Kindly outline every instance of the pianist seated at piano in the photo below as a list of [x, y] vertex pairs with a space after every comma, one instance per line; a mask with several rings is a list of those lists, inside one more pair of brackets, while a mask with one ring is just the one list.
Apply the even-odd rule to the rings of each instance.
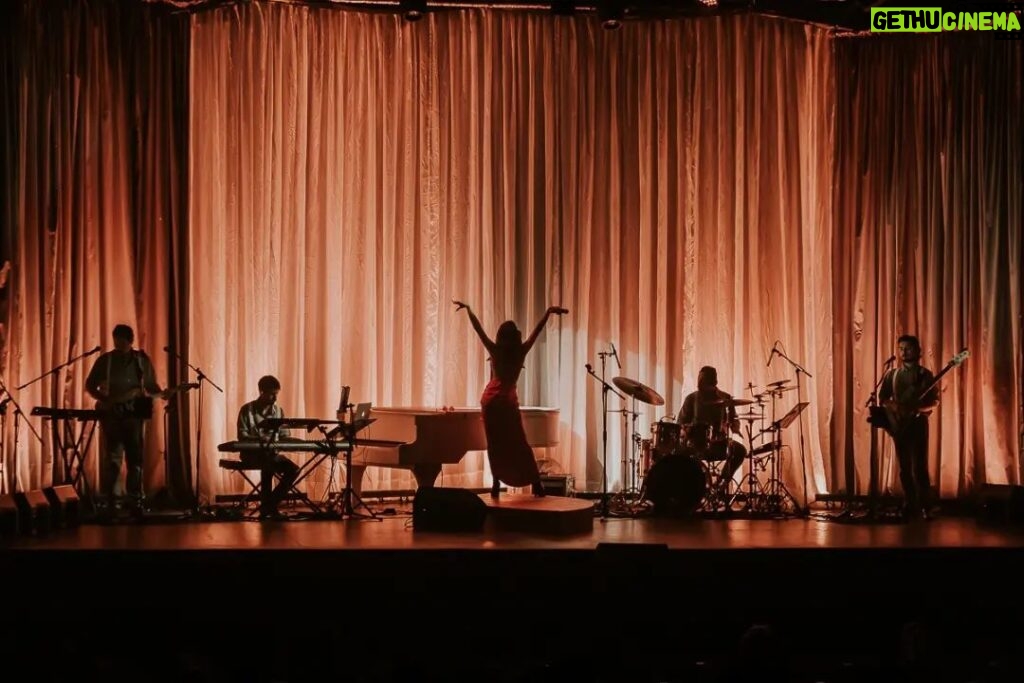
[[[269, 444], [284, 440], [289, 440], [286, 429], [282, 428], [271, 430], [260, 429], [259, 424], [264, 420], [270, 418], [284, 419], [285, 415], [277, 400], [281, 387], [279, 380], [270, 374], [260, 378], [258, 384], [259, 396], [240, 408], [237, 421], [237, 440], [261, 442]], [[298, 476], [299, 468], [295, 463], [271, 447], [264, 451], [240, 451], [240, 458], [243, 463], [263, 467], [269, 462], [271, 471], [280, 476], [279, 482], [272, 492], [271, 500], [274, 511], [288, 493]]]

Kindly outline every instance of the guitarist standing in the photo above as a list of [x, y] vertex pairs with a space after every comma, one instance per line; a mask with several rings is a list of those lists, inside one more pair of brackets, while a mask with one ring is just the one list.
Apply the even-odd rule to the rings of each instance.
[[143, 421], [151, 416], [152, 396], [162, 396], [163, 392], [156, 380], [153, 365], [145, 352], [133, 348], [134, 334], [132, 328], [120, 323], [113, 328], [114, 350], [102, 354], [95, 361], [86, 380], [85, 387], [89, 394], [97, 400], [97, 408], [107, 414], [101, 419], [102, 443], [101, 478], [102, 494], [108, 503], [108, 513], [113, 511], [115, 486], [119, 478], [123, 460], [127, 457], [126, 492], [131, 512], [141, 514], [143, 506]]
[[926, 520], [929, 516], [930, 478], [928, 464], [928, 430], [927, 415], [938, 404], [938, 390], [934, 383], [933, 373], [919, 364], [921, 353], [920, 343], [916, 336], [904, 335], [898, 338], [898, 353], [902, 364], [888, 371], [883, 378], [879, 392], [879, 399], [889, 415], [891, 431], [900, 471], [900, 479], [906, 498], [905, 510], [909, 517], [920, 514]]

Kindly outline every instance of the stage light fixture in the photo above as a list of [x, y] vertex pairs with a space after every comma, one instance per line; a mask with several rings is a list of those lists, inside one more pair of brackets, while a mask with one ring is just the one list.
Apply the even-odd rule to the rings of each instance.
[[427, 6], [426, 0], [402, 0], [400, 7], [404, 17], [408, 21], [419, 21], [426, 14]]
[[625, 12], [621, 3], [613, 0], [612, 1], [603, 3], [598, 10], [598, 14], [602, 27], [607, 30], [617, 30], [621, 25], [625, 17]]

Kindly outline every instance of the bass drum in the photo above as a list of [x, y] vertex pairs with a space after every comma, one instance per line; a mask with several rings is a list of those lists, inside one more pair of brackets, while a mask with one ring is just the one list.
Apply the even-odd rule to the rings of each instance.
[[707, 491], [707, 471], [702, 463], [692, 457], [686, 452], [677, 452], [656, 461], [645, 479], [642, 499], [649, 501], [654, 505], [654, 514], [679, 517], [690, 516], [697, 512]]

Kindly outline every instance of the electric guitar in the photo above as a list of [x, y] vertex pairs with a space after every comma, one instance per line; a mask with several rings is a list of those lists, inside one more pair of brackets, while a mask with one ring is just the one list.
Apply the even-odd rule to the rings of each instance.
[[[96, 409], [111, 417], [148, 419], [152, 418], [154, 403], [153, 396], [149, 395], [141, 388], [135, 388], [115, 397], [110, 397], [96, 402]], [[166, 389], [155, 396], [167, 400], [177, 393], [191, 389], [198, 388], [198, 383], [185, 383]]]
[[[926, 415], [930, 414], [933, 408], [922, 410], [901, 408], [894, 400], [890, 399], [881, 406], [870, 406], [868, 421], [872, 426], [882, 428], [892, 436], [898, 435], [908, 418], [921, 414]], [[952, 358], [917, 397], [915, 403], [919, 403], [925, 399], [929, 393], [951, 369], [962, 364], [969, 355], [968, 349], [964, 348]]]

